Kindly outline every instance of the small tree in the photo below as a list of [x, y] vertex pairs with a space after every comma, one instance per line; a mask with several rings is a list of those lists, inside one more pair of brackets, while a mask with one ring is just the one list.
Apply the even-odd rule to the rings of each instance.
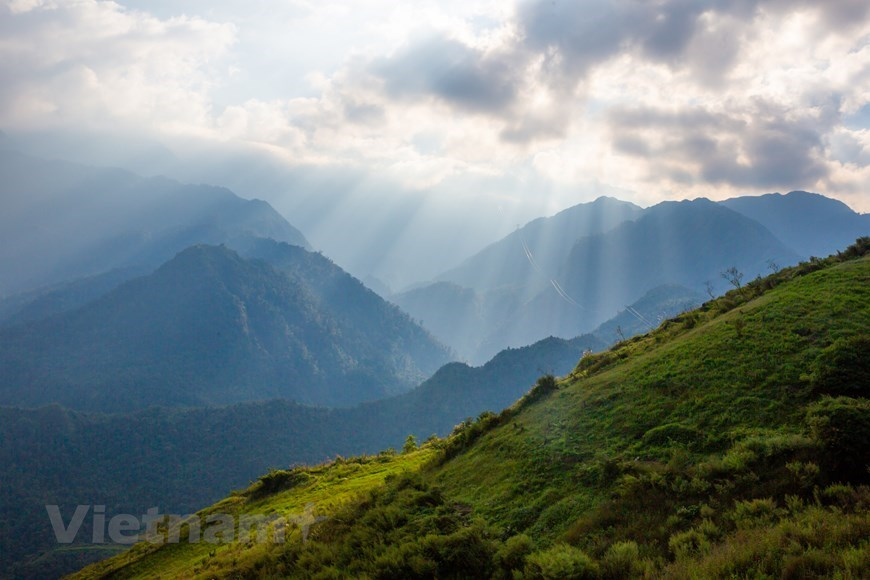
[[770, 271], [774, 274], [778, 273], [781, 269], [778, 263], [772, 259], [768, 259], [770, 260], [767, 260], [767, 266]]
[[706, 280], [708, 281], [705, 281], [705, 288], [706, 292], [710, 298], [711, 300], [715, 298], [715, 292], [713, 284], [710, 280]]
[[617, 325], [616, 329], [616, 333], [621, 342], [625, 342], [626, 338], [623, 331], [621, 327], [621, 325]]
[[732, 266], [726, 270], [721, 273], [721, 276], [737, 289], [740, 289], [742, 285], [743, 273], [739, 271], [736, 267]]
[[417, 438], [411, 433], [406, 439], [402, 449], [402, 453], [409, 453], [414, 451], [418, 449]]

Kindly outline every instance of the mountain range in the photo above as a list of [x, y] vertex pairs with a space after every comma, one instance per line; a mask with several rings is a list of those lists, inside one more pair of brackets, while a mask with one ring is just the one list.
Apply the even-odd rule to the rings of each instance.
[[151, 274], [126, 282], [83, 307], [33, 322], [0, 329], [0, 372], [4, 378], [0, 391], [0, 405], [38, 406], [55, 402], [80, 410], [125, 411], [152, 406], [195, 406], [225, 404], [282, 397], [314, 405], [343, 406], [380, 398], [412, 388], [449, 360], [449, 352], [407, 317], [322, 256], [288, 244], [265, 242], [253, 245], [251, 251], [268, 252], [278, 268], [258, 259], [245, 259], [227, 247], [197, 245], [183, 251]]
[[[525, 344], [550, 335], [566, 337], [587, 332], [655, 288], [675, 284], [699, 295], [712, 291], [715, 295], [730, 287], [720, 274], [730, 268], [737, 268], [746, 281], [798, 261], [810, 246], [818, 252], [845, 238], [839, 247], [870, 231], [870, 216], [858, 215], [837, 201], [798, 192], [783, 196], [772, 196], [764, 211], [737, 210], [754, 207], [754, 198], [739, 198], [718, 204], [705, 199], [663, 203], [644, 209], [608, 197], [573, 207], [555, 216], [535, 220], [431, 282], [390, 297], [462, 357], [472, 361], [485, 360], [503, 348]], [[826, 229], [796, 250], [780, 240], [765, 224], [784, 232], [777, 224], [800, 221], [793, 229], [804, 227], [818, 214], [830, 215]], [[796, 218], [794, 207], [807, 195], [815, 205]], [[660, 296], [665, 304], [676, 297]]]
[[[854, 578], [866, 576], [870, 439], [870, 407], [861, 378], [868, 374], [870, 311], [870, 238], [864, 238], [837, 256], [805, 262], [753, 281], [607, 351], [582, 357], [568, 377], [542, 376], [530, 392], [501, 413], [488, 413], [457, 427], [449, 437], [418, 445], [410, 439], [401, 451], [338, 458], [332, 463], [275, 470], [173, 528], [181, 533], [181, 541], [167, 544], [162, 530], [124, 552], [82, 570], [72, 578], [237, 577], [635, 578], [640, 577], [696, 578], [751, 577]], [[216, 546], [188, 540], [193, 521], [212, 531], [223, 525], [217, 514], [237, 518], [268, 514], [284, 522], [284, 541], [235, 539]]]
[[758, 196], [746, 196], [729, 199], [719, 203], [758, 222], [770, 230], [779, 240], [799, 254], [803, 260], [812, 256], [823, 257], [841, 250], [859, 237], [867, 235], [870, 230], [870, 215], [856, 213], [844, 203], [816, 193], [794, 191], [785, 195], [775, 193]]

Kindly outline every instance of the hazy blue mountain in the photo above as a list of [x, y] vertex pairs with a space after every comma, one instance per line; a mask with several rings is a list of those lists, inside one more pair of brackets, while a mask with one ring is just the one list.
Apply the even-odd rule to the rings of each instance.
[[535, 219], [439, 276], [435, 282], [392, 295], [390, 299], [416, 318], [439, 339], [450, 346], [464, 359], [472, 363], [480, 364], [508, 346], [523, 346], [548, 335], [544, 334], [524, 342], [504, 342], [493, 330], [501, 327], [504, 320], [513, 316], [515, 312], [547, 286], [566, 258], [574, 242], [584, 236], [608, 231], [619, 224], [636, 218], [642, 211], [637, 205], [606, 197], [601, 197], [592, 202], [575, 205], [553, 216]]
[[284, 257], [280, 270], [261, 260], [247, 260], [225, 247], [197, 246], [185, 250], [150, 275], [129, 281], [81, 308], [36, 322], [0, 329], [0, 375], [0, 405], [37, 406], [55, 402], [74, 408], [107, 411], [129, 410], [154, 405], [183, 406], [212, 405], [281, 397], [319, 405], [352, 405], [410, 389], [450, 359], [448, 351], [396, 307], [389, 304], [321, 256], [290, 245], [271, 244], [271, 251]]
[[482, 366], [475, 367], [462, 363], [451, 363], [442, 367], [429, 379], [413, 390], [400, 396], [365, 404], [347, 411], [347, 424], [356, 426], [363, 433], [378, 433], [385, 444], [396, 445], [410, 432], [421, 438], [433, 434], [446, 434], [460, 419], [475, 417], [484, 411], [500, 410], [508, 406], [528, 390], [537, 378], [545, 374], [561, 376], [571, 371], [585, 351], [601, 351], [610, 344], [592, 335], [586, 335], [567, 340], [550, 337], [525, 347], [504, 350]]
[[573, 242], [582, 237], [605, 232], [626, 221], [634, 219], [642, 212], [641, 208], [633, 204], [608, 197], [601, 197], [592, 202], [575, 205], [552, 216], [535, 219], [507, 236], [485, 248], [456, 267], [439, 276], [437, 280], [450, 282], [480, 291], [503, 287], [514, 288], [527, 288], [536, 283], [547, 283], [567, 257]]
[[[84, 566], [88, 552], [56, 552], [46, 556], [40, 552], [57, 548], [44, 506], [48, 497], [67, 514], [83, 501], [106, 503], [109, 512], [139, 514], [157, 504], [163, 513], [189, 513], [239, 487], [243, 487], [270, 467], [284, 467], [298, 463], [314, 463], [342, 454], [376, 453], [388, 447], [399, 447], [410, 432], [422, 439], [434, 433], [446, 436], [458, 422], [487, 410], [499, 411], [527, 391], [541, 373], [567, 374], [586, 349], [599, 350], [605, 345], [589, 335], [572, 340], [548, 339], [529, 347], [505, 351], [480, 368], [451, 362], [410, 393], [348, 409], [309, 408], [284, 400], [197, 409], [146, 409], [127, 414], [104, 415], [66, 410], [56, 406], [33, 409], [0, 408], [0, 440], [17, 442], [0, 446], [0, 477], [5, 489], [0, 498], [0, 549], [4, 555], [0, 576], [12, 569], [25, 576], [52, 576]], [[88, 518], [81, 535], [86, 538], [90, 532]]]
[[744, 274], [744, 282], [768, 272], [768, 260], [784, 266], [797, 263], [798, 255], [757, 222], [704, 198], [692, 201], [665, 202], [649, 208], [635, 221], [625, 223], [606, 233], [581, 239], [574, 245], [558, 276], [561, 292], [554, 288], [547, 289], [525, 305], [515, 320], [501, 330], [501, 335], [514, 342], [547, 335], [568, 336], [586, 332], [636, 301], [653, 288], [666, 284], [678, 284], [701, 293], [707, 280], [718, 290], [726, 289], [727, 283], [720, 274], [733, 266]]
[[[558, 241], [542, 234], [536, 247], [549, 249], [535, 252], [521, 236], [524, 232], [546, 231], [547, 221], [538, 220], [476, 256], [521, 256], [521, 260], [495, 262], [513, 266], [495, 269], [495, 277], [482, 274], [475, 280], [471, 266], [459, 267], [450, 274], [476, 284], [485, 278], [505, 284], [487, 291], [443, 282], [417, 288], [392, 298], [412, 316], [423, 321], [435, 335], [472, 363], [485, 360], [505, 348], [529, 344], [548, 336], [575, 336], [590, 331], [661, 285], [681, 285], [693, 293], [702, 294], [709, 279], [718, 293], [728, 285], [719, 274], [731, 266], [741, 269], [748, 280], [768, 270], [768, 259], [783, 266], [796, 262], [799, 256], [758, 222], [706, 199], [663, 203], [643, 210], [604, 198], [580, 208], [587, 215], [596, 208], [622, 222], [599, 233], [581, 237], [566, 236], [557, 251]], [[512, 286], [502, 275], [511, 267], [518, 277]], [[481, 273], [485, 270], [482, 262], [474, 264]], [[519, 250], [510, 254], [510, 244], [517, 245]], [[562, 260], [554, 266], [554, 255]], [[534, 269], [529, 254], [540, 270]]]
[[96, 275], [117, 268], [157, 266], [185, 247], [198, 243], [230, 243], [239, 238], [264, 237], [308, 247], [305, 237], [264, 201], [241, 199], [227, 189], [203, 185], [188, 185], [164, 178], [144, 178], [123, 170], [91, 167], [41, 159], [6, 150], [0, 150], [0, 296], [7, 296], [67, 280]]
[[804, 258], [812, 256], [826, 256], [844, 248], [860, 237], [870, 234], [870, 215], [856, 213], [843, 202], [815, 193], [794, 191], [785, 195], [774, 193], [758, 196], [747, 196], [724, 200], [721, 204], [762, 224], [783, 242]]

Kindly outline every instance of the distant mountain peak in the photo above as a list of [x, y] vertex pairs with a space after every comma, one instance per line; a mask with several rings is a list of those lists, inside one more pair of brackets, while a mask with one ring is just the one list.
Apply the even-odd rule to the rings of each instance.
[[844, 202], [815, 193], [798, 190], [787, 194], [771, 193], [758, 196], [747, 196], [732, 198], [719, 202], [724, 206], [760, 223], [804, 258], [814, 255], [818, 256], [831, 254], [849, 245], [859, 237], [870, 234], [870, 215], [857, 214]]
[[51, 161], [0, 148], [0, 196], [4, 201], [4, 210], [0, 216], [0, 247], [16, 248], [16, 252], [0, 252], [0, 296], [24, 292], [57, 283], [131, 267], [157, 267], [182, 249], [197, 243], [230, 244], [247, 237], [267, 237], [309, 248], [306, 237], [265, 201], [242, 199], [226, 188], [206, 185], [187, 185], [165, 177], [143, 177], [122, 169], [101, 168], [60, 161]]

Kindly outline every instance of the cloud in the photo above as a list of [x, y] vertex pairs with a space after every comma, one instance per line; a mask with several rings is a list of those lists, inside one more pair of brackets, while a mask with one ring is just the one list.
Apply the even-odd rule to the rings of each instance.
[[755, 103], [753, 107], [743, 111], [714, 111], [698, 108], [676, 112], [646, 108], [618, 109], [611, 112], [608, 120], [613, 136], [614, 149], [619, 153], [642, 158], [649, 169], [649, 179], [670, 179], [678, 183], [725, 185], [743, 188], [790, 189], [817, 183], [828, 176], [829, 171], [824, 161], [825, 150], [822, 134], [827, 130], [824, 123], [817, 117], [791, 113], [765, 103]]
[[521, 4], [517, 13], [518, 26], [523, 43], [530, 50], [542, 55], [551, 81], [564, 75], [571, 81], [586, 73], [590, 67], [611, 57], [619, 51], [625, 32], [625, 19], [618, 4], [608, 0], [594, 0], [587, 2], [562, 2], [540, 1]]
[[[582, 2], [535, 0], [519, 3], [501, 43], [484, 50], [450, 37], [447, 32], [412, 42], [392, 56], [377, 59], [370, 68], [384, 83], [385, 98], [392, 101], [409, 102], [434, 101], [464, 113], [486, 114], [503, 123], [498, 132], [503, 143], [526, 145], [542, 140], [562, 139], [567, 135], [584, 99], [589, 95], [589, 79], [612, 64], [639, 69], [663, 64], [683, 84], [717, 89], [729, 80], [740, 64], [746, 67], [753, 38], [753, 24], [773, 15], [776, 19], [801, 11], [810, 15], [817, 38], [837, 33], [837, 24], [848, 18], [859, 23], [869, 15], [863, 4], [845, 0], [836, 0], [822, 5], [806, 0], [787, 2], [780, 0], [664, 0], [656, 2], [637, 0], [589, 0]], [[542, 94], [547, 106], [539, 106]]]
[[523, 0], [514, 5], [492, 0], [443, 2], [423, 0], [413, 8], [378, 0], [371, 3], [309, 2], [275, 13], [264, 0], [254, 9], [202, 1], [184, 7], [212, 16], [173, 16], [179, 9], [174, 2], [135, 2], [144, 10], [156, 10], [160, 16], [108, 2], [33, 0], [0, 1], [0, 127], [19, 131], [62, 126], [146, 133], [168, 143], [182, 135], [266, 151], [292, 166], [342, 167], [391, 180], [412, 192], [503, 175], [521, 166], [566, 190], [590, 181], [637, 192], [649, 203], [666, 197], [723, 196], [792, 187], [853, 196], [861, 209], [870, 210], [860, 193], [868, 177], [870, 82], [870, 4], [851, 0]]
[[129, 122], [139, 127], [147, 123], [167, 130], [207, 120], [210, 107], [206, 94], [221, 74], [213, 67], [235, 42], [235, 27], [230, 24], [220, 24], [193, 17], [182, 17], [160, 20], [145, 13], [124, 9], [115, 3], [83, 0], [77, 2], [19, 1], [0, 4], [0, 13], [7, 12], [0, 20], [0, 78], [4, 87], [0, 92], [0, 123], [11, 128], [50, 126], [67, 123], [85, 125]]
[[405, 47], [395, 55], [377, 60], [371, 66], [372, 72], [382, 80], [387, 94], [394, 99], [432, 97], [471, 112], [496, 114], [506, 111], [516, 100], [520, 81], [515, 63], [501, 55], [488, 53], [443, 36], [435, 36]]

